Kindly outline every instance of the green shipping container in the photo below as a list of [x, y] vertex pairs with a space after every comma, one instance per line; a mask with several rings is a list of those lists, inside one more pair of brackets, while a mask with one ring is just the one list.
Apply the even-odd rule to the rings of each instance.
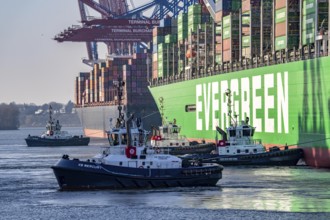
[[165, 65], [166, 67], [166, 63], [158, 61], [158, 69], [163, 69], [164, 67]]
[[315, 2], [314, 0], [304, 0], [303, 3], [303, 15], [313, 14], [314, 13], [315, 15], [316, 10], [315, 5], [316, 7]]
[[181, 32], [187, 31], [186, 32], [188, 31], [188, 23], [181, 23], [183, 24], [179, 24], [178, 27], [178, 33]]
[[153, 39], [153, 44], [165, 43], [164, 42], [164, 36], [154, 36]]
[[230, 27], [231, 25], [231, 15], [230, 15], [223, 17], [222, 25], [225, 29], [225, 27]]
[[286, 20], [287, 15], [286, 14], [286, 7], [279, 9], [276, 10], [275, 15], [275, 23], [279, 23], [287, 21]]
[[178, 32], [178, 40], [180, 41], [186, 39], [188, 36], [188, 31], [183, 31], [185, 32]]
[[169, 34], [171, 35], [166, 35], [165, 38], [165, 43], [176, 43], [177, 41], [177, 35], [173, 34]]
[[250, 22], [251, 18], [250, 20], [250, 11], [246, 11], [248, 12], [244, 12], [242, 18], [242, 24], [250, 24], [251, 20]]
[[201, 5], [199, 4], [195, 4], [188, 7], [188, 14], [201, 14]]
[[242, 39], [242, 47], [246, 48], [244, 47], [250, 47], [251, 37], [252, 36], [243, 36]]
[[165, 78], [169, 75], [173, 75], [173, 68], [170, 68], [168, 71], [167, 68], [159, 68], [158, 71], [158, 77], [163, 77]]
[[306, 16], [304, 15], [302, 18], [302, 28], [303, 30], [310, 29], [315, 29], [315, 14], [310, 14]]
[[216, 63], [221, 64], [222, 62], [222, 55], [220, 54], [221, 55], [216, 55], [215, 57], [215, 61]]
[[286, 36], [279, 36], [281, 37], [276, 37], [275, 40], [275, 49], [276, 51], [284, 49], [289, 48], [297, 47], [298, 46], [298, 42], [299, 42], [298, 36], [296, 37], [289, 37], [288, 41], [287, 43], [287, 39]]
[[222, 35], [223, 39], [227, 39], [231, 37], [231, 27], [230, 26], [228, 27], [223, 28], [223, 34]]
[[194, 23], [201, 23], [201, 15], [200, 14], [198, 15], [192, 15], [190, 16], [189, 14], [188, 19], [188, 25], [190, 25]]
[[315, 30], [313, 29], [305, 29], [307, 30], [303, 30], [302, 33], [302, 44], [304, 45], [311, 44], [315, 42]]
[[184, 13], [180, 13], [178, 16], [178, 24], [181, 23], [189, 22], [188, 21], [188, 14]]
[[192, 24], [188, 26], [188, 36], [190, 32], [191, 31], [196, 32], [200, 26], [201, 29], [204, 29], [205, 28], [205, 24]]
[[222, 27], [220, 26], [216, 26], [216, 31], [215, 29], [216, 33], [217, 34], [222, 34]]
[[275, 50], [281, 50], [286, 48], [287, 46], [286, 36], [279, 36], [281, 37], [276, 37], [275, 42]]
[[158, 54], [157, 58], [158, 62], [166, 61], [168, 57], [167, 56], [167, 52], [158, 52]]
[[167, 49], [167, 45], [169, 45], [165, 43], [161, 43], [159, 44], [158, 45], [158, 52], [162, 52], [162, 51]]
[[158, 76], [159, 78], [163, 77], [163, 70], [162, 69], [158, 69]]

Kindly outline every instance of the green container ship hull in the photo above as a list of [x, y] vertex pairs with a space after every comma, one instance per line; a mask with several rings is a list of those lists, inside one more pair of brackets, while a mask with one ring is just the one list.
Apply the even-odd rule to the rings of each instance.
[[265, 146], [273, 146], [294, 145], [304, 149], [306, 163], [311, 166], [322, 167], [330, 167], [330, 57], [323, 57], [314, 59], [274, 65], [209, 76], [158, 86], [153, 86], [149, 88], [155, 100], [159, 104], [159, 98], [163, 97], [163, 115], [169, 120], [174, 119], [182, 126], [181, 133], [190, 139], [215, 140], [216, 133], [215, 129], [217, 125], [224, 128], [228, 125], [227, 111], [228, 107], [225, 92], [229, 88], [232, 92], [232, 113], [238, 115], [238, 119], [243, 120], [249, 116], [250, 122], [256, 129], [255, 138], [261, 138]]

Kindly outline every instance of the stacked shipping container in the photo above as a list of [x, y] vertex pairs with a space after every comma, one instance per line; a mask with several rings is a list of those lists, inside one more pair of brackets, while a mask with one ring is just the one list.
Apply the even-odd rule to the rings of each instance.
[[275, 10], [274, 8], [275, 14], [274, 24], [275, 34], [274, 43], [276, 51], [287, 49], [298, 48], [299, 40], [299, 29], [300, 19], [299, 0], [275, 0]]
[[186, 61], [187, 70], [185, 72], [185, 78], [195, 77], [197, 75], [201, 75], [206, 73], [206, 69], [210, 68], [214, 55], [214, 49], [215, 51], [214, 44], [213, 45], [214, 39], [213, 35], [214, 31], [214, 22], [209, 13], [205, 5], [195, 5], [191, 5], [188, 9], [188, 37], [185, 43], [186, 43], [186, 58], [188, 58]]
[[[166, 18], [161, 21], [161, 27], [155, 27], [153, 32], [158, 32], [162, 35], [164, 40], [161, 42], [157, 42], [157, 56], [156, 55], [155, 51], [153, 51], [153, 79], [164, 78], [171, 76], [175, 72], [177, 72], [177, 61], [178, 57], [176, 43], [177, 45], [177, 33], [178, 29], [177, 24], [177, 19], [173, 18]], [[157, 69], [157, 75], [155, 70], [155, 68]], [[154, 48], [156, 48], [156, 45], [154, 44]]]
[[239, 59], [239, 53], [240, 55], [239, 48], [239, 18], [236, 13], [231, 13], [228, 15], [223, 17], [222, 24], [222, 36], [223, 40], [222, 42], [223, 46], [223, 50], [222, 52], [223, 56], [222, 61], [225, 62], [231, 62]]
[[237, 59], [239, 56], [239, 10], [241, 7], [241, 0], [235, 0], [229, 1], [218, 0], [216, 3], [216, 21], [217, 25], [216, 30], [216, 54], [215, 61], [220, 64], [223, 62], [230, 62]]
[[75, 97], [76, 103], [83, 104], [83, 102], [85, 102], [86, 93], [87, 91], [86, 84], [86, 80], [88, 80], [90, 73], [86, 72], [81, 72], [77, 78], [76, 76], [75, 87]]
[[177, 22], [177, 27], [178, 51], [178, 74], [182, 73], [187, 62], [186, 55], [186, 50], [185, 41], [188, 36], [188, 14], [186, 13], [181, 13], [178, 15]]
[[[123, 104], [133, 106], [139, 106], [143, 103], [146, 106], [151, 105], [153, 99], [152, 98], [148, 89], [148, 83], [147, 79], [146, 74], [151, 71], [151, 66], [146, 65], [146, 62], [148, 54], [146, 53], [139, 53], [134, 55], [133, 59], [129, 59], [127, 64], [122, 66], [122, 78], [125, 83], [125, 88], [122, 90], [127, 92], [124, 95]], [[138, 107], [134, 107], [134, 109], [138, 110]]]
[[95, 63], [92, 71], [88, 73], [80, 73], [76, 79], [75, 102], [77, 106], [85, 105], [102, 104], [112, 102], [115, 100], [116, 90], [113, 86], [113, 81], [119, 79], [117, 78], [122, 77], [123, 65], [128, 63], [128, 59], [119, 59], [109, 60], [103, 63]]
[[302, 34], [301, 39], [302, 37], [302, 45], [304, 45], [313, 44], [315, 41], [315, 37], [317, 33], [324, 34], [320, 32], [322, 32], [325, 30], [328, 25], [328, 17], [327, 19], [328, 11], [328, 7], [329, 3], [327, 0], [319, 1], [319, 2], [318, 6], [315, 1], [316, 0], [302, 0]]
[[242, 37], [241, 41], [242, 49], [242, 58], [250, 58], [254, 56], [252, 55], [260, 52], [260, 1], [255, 1], [251, 2], [251, 0], [242, 0], [242, 12], [241, 25], [242, 31], [241, 29]]
[[[329, 3], [325, 0], [236, 0], [230, 1], [216, 0], [214, 4], [215, 9], [213, 14], [215, 19], [213, 20], [203, 4], [197, 4], [189, 6], [187, 14], [183, 13], [179, 14], [177, 21], [177, 38], [172, 34], [165, 36], [165, 40], [156, 47], [154, 46], [158, 51], [157, 59], [155, 56], [154, 62], [158, 61], [158, 65], [154, 64], [153, 69], [159, 72], [153, 75], [153, 79], [166, 78], [173, 76], [182, 77], [181, 73], [185, 72], [185, 79], [202, 74], [200, 69], [207, 69], [211, 63], [207, 60], [213, 60], [213, 66], [221, 65], [225, 68], [231, 68], [229, 64], [235, 64], [235, 67], [248, 64], [246, 62], [238, 64], [237, 62], [246, 58], [250, 59], [250, 63], [270, 61], [271, 56], [274, 60], [280, 58], [289, 58], [289, 52], [283, 57], [283, 49], [287, 52], [299, 48], [299, 31], [301, 31], [302, 38], [300, 43], [303, 45], [310, 44], [315, 42], [315, 36], [319, 34], [328, 27], [328, 13]], [[173, 59], [176, 55], [175, 40], [177, 39], [178, 59]], [[300, 7], [303, 9], [300, 17]]]
[[158, 58], [157, 60], [158, 54], [157, 55], [158, 49], [158, 44], [162, 43], [164, 42], [163, 29], [162, 27], [155, 27], [153, 30], [153, 38], [152, 45], [153, 43], [152, 60], [152, 78], [157, 78], [158, 76]]

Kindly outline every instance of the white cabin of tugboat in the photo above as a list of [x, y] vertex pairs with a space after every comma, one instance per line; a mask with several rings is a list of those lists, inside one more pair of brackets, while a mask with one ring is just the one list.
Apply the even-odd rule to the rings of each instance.
[[180, 147], [189, 146], [190, 144], [188, 140], [184, 136], [180, 135], [181, 126], [176, 125], [176, 123], [169, 122], [161, 126], [160, 125], [158, 130], [154, 130], [154, 134], [151, 138], [151, 146], [156, 147]]
[[[240, 125], [232, 125], [226, 129], [227, 133], [223, 139], [217, 142], [218, 155], [240, 155], [257, 154], [266, 152], [266, 150], [262, 143], [261, 139], [253, 139], [255, 128], [249, 125], [246, 121], [241, 121]], [[217, 128], [218, 131], [221, 130], [218, 126]], [[226, 137], [228, 134], [228, 141]], [[221, 133], [224, 131], [220, 132]]]
[[108, 133], [109, 147], [103, 148], [101, 153], [94, 157], [93, 159], [97, 162], [109, 165], [119, 166], [126, 167], [139, 168], [143, 169], [145, 168], [150, 169], [155, 168], [159, 169], [172, 168], [182, 168], [182, 160], [178, 157], [167, 154], [164, 154], [156, 149], [146, 145], [147, 143], [147, 136], [149, 132], [143, 129], [133, 125], [128, 134], [126, 127], [114, 128], [107, 132]]

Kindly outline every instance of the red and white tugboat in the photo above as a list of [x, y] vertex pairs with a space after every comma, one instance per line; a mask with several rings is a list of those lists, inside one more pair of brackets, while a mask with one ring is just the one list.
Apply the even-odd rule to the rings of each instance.
[[160, 108], [162, 120], [162, 125], [157, 128], [153, 128], [153, 134], [151, 138], [151, 146], [155, 148], [159, 151], [161, 150], [170, 154], [174, 155], [197, 154], [206, 154], [211, 152], [216, 149], [216, 145], [213, 143], [199, 143], [195, 141], [191, 142], [184, 136], [180, 134], [181, 127], [176, 124], [176, 119], [173, 120], [173, 122], [168, 122], [164, 120], [163, 111], [163, 98], [159, 99], [160, 104]]
[[232, 117], [231, 104], [231, 92], [229, 89], [225, 92], [228, 99], [228, 118], [231, 123], [229, 127], [226, 128], [227, 132], [218, 127], [215, 129], [222, 135], [222, 140], [217, 141], [217, 150], [211, 154], [195, 155], [190, 155], [182, 158], [190, 160], [189, 159], [199, 160], [203, 162], [213, 162], [225, 165], [266, 165], [289, 166], [297, 165], [298, 161], [303, 158], [303, 150], [299, 148], [290, 149], [286, 147], [282, 150], [278, 147], [274, 146], [268, 150], [262, 145], [262, 141], [259, 139], [253, 139], [255, 128], [248, 124], [249, 120], [247, 117], [245, 121], [241, 121], [238, 125], [237, 118], [237, 114]]

